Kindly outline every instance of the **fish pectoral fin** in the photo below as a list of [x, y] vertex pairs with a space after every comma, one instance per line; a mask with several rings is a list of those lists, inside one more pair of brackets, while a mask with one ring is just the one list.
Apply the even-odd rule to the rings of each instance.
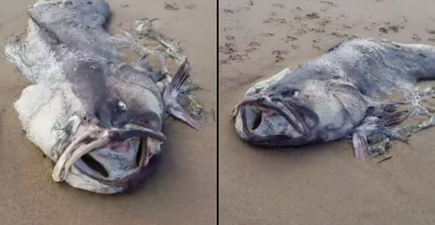
[[133, 65], [133, 66], [136, 70], [141, 72], [144, 76], [147, 76], [151, 78], [154, 82], [158, 83], [170, 76], [169, 74], [162, 72], [154, 71], [150, 65], [148, 61], [148, 54], [145, 54], [136, 61]]
[[180, 67], [171, 82], [169, 83], [164, 92], [163, 97], [168, 113], [176, 118], [180, 119], [189, 125], [196, 129], [200, 129], [204, 126], [201, 122], [193, 118], [181, 105], [178, 101], [178, 95], [180, 94], [180, 90], [183, 83], [188, 79], [189, 75], [189, 65], [187, 59]]
[[398, 111], [393, 113], [389, 113], [384, 115], [378, 120], [376, 122], [378, 125], [386, 127], [390, 127], [398, 124], [401, 123], [409, 117], [409, 112], [405, 110], [403, 111]]
[[[365, 159], [368, 155], [373, 156], [380, 155], [384, 154], [386, 149], [390, 147], [392, 140], [398, 140], [402, 142], [407, 143], [407, 136], [403, 135], [397, 130], [392, 127], [404, 121], [408, 116], [408, 111], [399, 111], [397, 112], [384, 115], [380, 118], [373, 117], [368, 120], [357, 127], [352, 135], [352, 141], [355, 153], [356, 158], [361, 159]], [[372, 146], [369, 146], [369, 142], [372, 143], [376, 143]]]
[[[140, 70], [141, 71], [152, 71], [152, 70], [149, 64], [148, 59], [148, 54], [145, 54], [136, 61], [134, 65], [136, 69]], [[157, 81], [160, 79], [154, 79], [153, 80]]]
[[355, 157], [362, 160], [366, 159], [368, 151], [368, 145], [367, 136], [361, 133], [357, 132], [354, 132], [352, 136], [352, 140], [354, 151]]
[[140, 70], [147, 70], [145, 71], [149, 70], [148, 57], [147, 59], [148, 55], [149, 54], [146, 54], [141, 57], [135, 62], [134, 66]]
[[186, 123], [192, 127], [196, 129], [202, 129], [204, 126], [205, 125], [201, 122], [195, 119], [180, 106], [181, 107], [169, 107], [168, 109], [168, 113], [176, 118], [181, 120]]

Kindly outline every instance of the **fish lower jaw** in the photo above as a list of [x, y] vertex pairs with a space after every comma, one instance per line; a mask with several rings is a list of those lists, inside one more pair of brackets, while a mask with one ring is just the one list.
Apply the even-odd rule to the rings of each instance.
[[[107, 143], [103, 148], [89, 149], [87, 154], [83, 154], [79, 159], [70, 157], [64, 162], [62, 167], [57, 164], [53, 172], [53, 180], [57, 182], [65, 181], [74, 187], [85, 190], [100, 193], [118, 193], [123, 191], [128, 182], [135, 180], [144, 168], [148, 166], [152, 157], [160, 152], [160, 141], [148, 137], [137, 140], [131, 139], [117, 143]], [[130, 163], [125, 164], [126, 161]]]
[[236, 116], [236, 121], [235, 126], [237, 132], [242, 139], [249, 141], [252, 136], [263, 138], [267, 138], [269, 136], [275, 136], [277, 135], [288, 136], [288, 138], [298, 138], [304, 135], [299, 132], [283, 117], [278, 114], [271, 112], [262, 112], [251, 114], [246, 116], [246, 126], [243, 122], [241, 111]]

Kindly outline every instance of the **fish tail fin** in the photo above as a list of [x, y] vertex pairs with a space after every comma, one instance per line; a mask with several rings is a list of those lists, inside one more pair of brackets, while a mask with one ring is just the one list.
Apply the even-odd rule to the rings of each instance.
[[167, 108], [169, 114], [177, 118], [191, 126], [196, 129], [201, 129], [204, 125], [200, 122], [193, 118], [180, 104], [177, 99], [177, 98], [180, 93], [180, 89], [184, 82], [188, 79], [189, 75], [189, 64], [187, 59], [180, 67], [172, 80], [168, 85], [165, 90], [163, 96], [165, 104]]

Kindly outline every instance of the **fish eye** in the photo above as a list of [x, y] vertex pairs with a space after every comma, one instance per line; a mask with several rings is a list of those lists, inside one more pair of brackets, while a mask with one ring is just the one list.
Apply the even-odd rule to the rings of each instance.
[[118, 106], [119, 106], [121, 110], [125, 111], [127, 108], [126, 104], [124, 102], [120, 101], [118, 101]]
[[282, 93], [283, 96], [293, 97], [297, 97], [299, 95], [299, 91], [297, 90], [287, 90], [283, 92]]

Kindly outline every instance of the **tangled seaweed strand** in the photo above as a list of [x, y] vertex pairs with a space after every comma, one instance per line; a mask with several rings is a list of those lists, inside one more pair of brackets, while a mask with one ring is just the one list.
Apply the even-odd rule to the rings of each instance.
[[[420, 115], [425, 116], [428, 118], [422, 122], [415, 124], [398, 128], [396, 128], [396, 132], [404, 134], [407, 138], [421, 131], [435, 126], [435, 108], [427, 104], [422, 104], [427, 100], [435, 98], [435, 87], [429, 87], [421, 91], [415, 90], [405, 94], [405, 99], [399, 103], [402, 104], [409, 104], [413, 107], [409, 114], [409, 117], [414, 117]], [[373, 159], [378, 156], [384, 155], [387, 151], [394, 143], [395, 141], [387, 137], [384, 138], [384, 139], [378, 142], [369, 148], [368, 157]]]
[[[187, 59], [178, 43], [172, 43], [166, 40], [164, 36], [153, 28], [152, 22], [158, 19], [149, 19], [145, 18], [136, 21], [133, 26], [129, 31], [122, 30], [125, 36], [116, 36], [113, 41], [121, 47], [128, 47], [139, 56], [148, 55], [154, 55], [159, 57], [162, 68], [162, 73], [166, 76], [160, 82], [165, 86], [172, 81], [172, 77], [168, 70], [166, 60], [170, 58], [174, 59], [177, 65], [181, 65]], [[206, 120], [206, 111], [201, 104], [198, 103], [194, 98], [194, 92], [201, 89], [196, 85], [195, 86], [189, 78], [183, 85], [182, 90], [178, 97], [182, 107], [186, 109], [193, 118], [204, 121]], [[139, 41], [145, 39], [158, 42], [166, 51], [157, 50], [145, 47]]]

